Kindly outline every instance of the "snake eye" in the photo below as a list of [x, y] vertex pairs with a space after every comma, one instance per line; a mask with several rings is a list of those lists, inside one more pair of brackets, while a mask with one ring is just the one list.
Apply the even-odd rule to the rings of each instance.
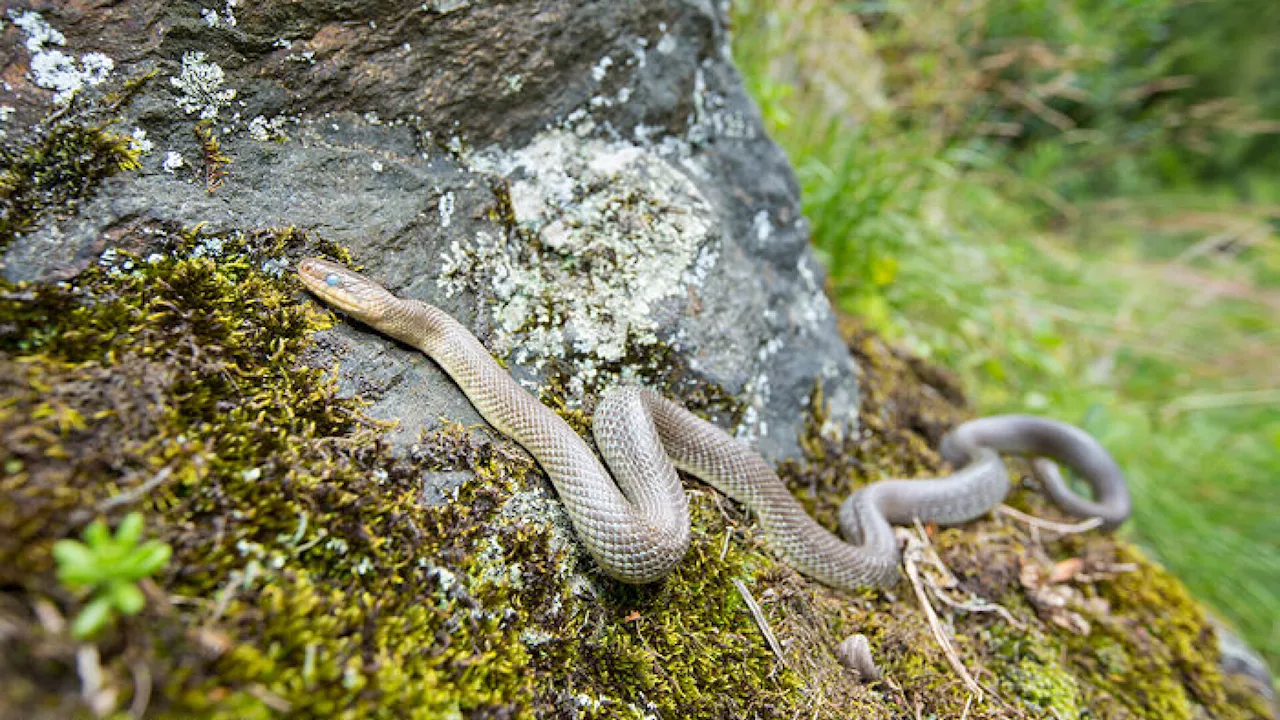
[[341, 283], [341, 279], [338, 274], [334, 273], [329, 273], [325, 278], [325, 282], [328, 286], [333, 287], [338, 287]]

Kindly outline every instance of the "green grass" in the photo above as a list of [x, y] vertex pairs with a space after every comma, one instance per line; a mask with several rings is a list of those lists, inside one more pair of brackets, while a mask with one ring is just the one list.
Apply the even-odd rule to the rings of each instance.
[[1275, 371], [1280, 345], [1280, 187], [1270, 135], [1257, 134], [1260, 103], [1280, 95], [1274, 88], [1219, 99], [1211, 96], [1218, 60], [1199, 83], [1168, 79], [1173, 69], [1192, 73], [1221, 28], [1205, 25], [1203, 34], [1163, 40], [1161, 32], [1186, 20], [1170, 1], [1074, 2], [1055, 15], [1045, 3], [912, 1], [875, 4], [741, 2], [736, 8], [737, 60], [773, 135], [790, 154], [802, 184], [815, 247], [828, 265], [835, 300], [874, 328], [963, 374], [982, 412], [1030, 411], [1078, 422], [1100, 437], [1126, 469], [1135, 494], [1135, 516], [1127, 529], [1280, 668], [1280, 380]]

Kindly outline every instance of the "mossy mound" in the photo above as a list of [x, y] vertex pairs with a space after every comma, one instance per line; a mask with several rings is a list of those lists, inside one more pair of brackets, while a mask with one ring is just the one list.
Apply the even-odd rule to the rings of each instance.
[[[176, 554], [167, 572], [147, 589], [151, 602], [141, 615], [120, 622], [96, 641], [104, 680], [119, 707], [142, 704], [151, 716], [255, 717], [281, 713], [329, 717], [526, 717], [550, 713], [586, 717], [794, 715], [800, 678], [776, 667], [732, 583], [773, 565], [756, 542], [724, 546], [726, 521], [705, 492], [692, 502], [698, 522], [691, 558], [670, 580], [651, 588], [624, 588], [598, 577], [548, 512], [545, 481], [530, 460], [507, 442], [453, 428], [426, 438], [416, 453], [397, 457], [379, 440], [380, 426], [361, 417], [359, 401], [337, 398], [329, 373], [299, 365], [296, 356], [333, 317], [301, 297], [292, 277], [279, 272], [289, 253], [337, 251], [291, 230], [216, 237], [152, 229], [150, 259], [114, 253], [67, 284], [0, 288], [0, 350], [4, 351], [0, 435], [6, 439], [0, 517], [3, 610], [20, 650], [3, 661], [4, 702], [31, 717], [64, 715], [78, 705], [76, 646], [56, 619], [74, 612], [81, 600], [55, 582], [49, 548], [91, 519], [143, 508], [149, 533], [172, 544]], [[420, 498], [425, 473], [462, 469], [472, 476], [446, 505], [428, 506]], [[148, 490], [127, 502], [116, 502], [142, 486]]]
[[[737, 718], [959, 716], [968, 705], [968, 717], [1251, 717], [1247, 698], [1223, 681], [1203, 616], [1176, 581], [1124, 545], [1097, 533], [1049, 543], [1001, 518], [934, 533], [933, 543], [966, 589], [1004, 606], [1013, 618], [941, 609], [966, 665], [992, 693], [972, 700], [940, 653], [908, 588], [840, 594], [804, 579], [776, 562], [751, 521], [706, 487], [692, 491], [693, 543], [689, 557], [669, 578], [651, 587], [625, 587], [600, 576], [575, 542], [540, 470], [514, 445], [481, 431], [452, 426], [426, 436], [411, 452], [393, 452], [356, 399], [338, 397], [330, 372], [299, 362], [313, 335], [335, 319], [303, 296], [286, 267], [290, 257], [319, 253], [350, 261], [340, 250], [293, 229], [222, 235], [150, 227], [145, 257], [113, 252], [66, 284], [0, 287], [0, 432], [5, 448], [0, 493], [0, 614], [8, 648], [0, 662], [0, 703], [29, 718], [131, 709], [153, 717], [424, 717]], [[782, 468], [797, 493], [828, 523], [837, 501], [856, 485], [884, 475], [930, 474], [944, 469], [929, 445], [963, 414], [954, 383], [864, 334], [851, 332], [851, 345], [862, 361], [867, 399], [858, 436], [840, 438], [824, 427], [820, 395], [805, 446], [808, 458]], [[98, 516], [113, 522], [139, 508], [147, 514], [147, 534], [170, 543], [176, 553], [166, 572], [144, 587], [150, 601], [141, 615], [119, 621], [87, 647], [71, 641], [63, 622], [84, 599], [57, 583], [49, 548]], [[1066, 610], [1088, 619], [1089, 633], [1071, 630], [1031, 599], [1037, 589], [1025, 569], [1080, 557]], [[889, 679], [864, 687], [837, 663], [831, 648], [851, 631], [866, 633]], [[445, 504], [423, 503], [424, 476], [460, 471], [468, 478]], [[781, 659], [772, 653], [735, 580], [762, 604], [764, 621], [780, 640]], [[90, 694], [84, 689], [86, 657], [102, 675]], [[1046, 513], [1036, 496], [1023, 493], [1016, 502]], [[712, 387], [703, 393], [714, 411], [724, 392]]]

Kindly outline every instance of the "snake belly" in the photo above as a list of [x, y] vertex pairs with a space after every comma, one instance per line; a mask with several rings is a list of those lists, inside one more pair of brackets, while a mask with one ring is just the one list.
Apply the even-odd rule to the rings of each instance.
[[[844, 541], [820, 525], [801, 507], [765, 458], [718, 427], [648, 389], [623, 386], [604, 393], [593, 417], [593, 435], [609, 467], [608, 471], [588, 444], [562, 419], [516, 383], [472, 333], [445, 312], [425, 303], [400, 297], [338, 263], [313, 258], [298, 262], [298, 277], [312, 293], [353, 318], [428, 355], [453, 379], [479, 412], [496, 430], [524, 447], [544, 469], [562, 499], [578, 537], [606, 574], [626, 583], [650, 583], [669, 573], [685, 554], [691, 537], [687, 500], [676, 468], [690, 473], [752, 510], [778, 554], [799, 572], [840, 589], [891, 585], [898, 579], [899, 549], [891, 524], [918, 521], [945, 524], [963, 523], [985, 514], [1005, 497], [1010, 483], [1000, 452], [1036, 455], [1033, 467], [1050, 496], [1069, 513], [1099, 518], [1110, 528], [1127, 518], [1130, 503], [1122, 474], [1108, 453], [1087, 433], [1064, 423], [1028, 416], [991, 416], [960, 425], [943, 439], [942, 453], [961, 469], [949, 477], [913, 480], [882, 480], [857, 491], [842, 505], [839, 519]], [[1065, 482], [1049, 457], [1073, 467], [1092, 486], [1096, 501], [1078, 497]]]

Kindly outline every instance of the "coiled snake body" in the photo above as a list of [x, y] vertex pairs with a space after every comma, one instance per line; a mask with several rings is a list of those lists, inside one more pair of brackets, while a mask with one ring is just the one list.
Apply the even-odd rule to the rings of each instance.
[[[437, 307], [397, 296], [340, 264], [309, 258], [296, 266], [300, 279], [315, 295], [360, 321], [429, 355], [452, 377], [483, 417], [498, 431], [526, 448], [546, 471], [566, 507], [579, 538], [607, 575], [628, 583], [648, 583], [666, 575], [685, 554], [690, 536], [687, 501], [675, 468], [688, 471], [752, 510], [783, 559], [801, 572], [838, 589], [895, 583], [900, 552], [890, 524], [920, 521], [954, 525], [983, 515], [1002, 500], [1010, 485], [1000, 452], [1037, 456], [1032, 465], [1049, 495], [1069, 513], [1101, 518], [1105, 527], [1115, 527], [1129, 515], [1129, 498], [1122, 473], [1107, 452], [1086, 432], [1059, 422], [1027, 416], [998, 416], [966, 422], [943, 438], [942, 455], [962, 469], [948, 477], [923, 480], [885, 480], [867, 486], [850, 497], [839, 511], [844, 542], [810, 518], [764, 458], [719, 428], [649, 390], [623, 387], [604, 394], [593, 418], [594, 437], [612, 472], [612, 477], [586, 443], [560, 417], [519, 386], [467, 329]], [[1067, 486], [1053, 463], [1045, 455], [1073, 467], [1093, 487], [1096, 502], [1076, 496]]]

